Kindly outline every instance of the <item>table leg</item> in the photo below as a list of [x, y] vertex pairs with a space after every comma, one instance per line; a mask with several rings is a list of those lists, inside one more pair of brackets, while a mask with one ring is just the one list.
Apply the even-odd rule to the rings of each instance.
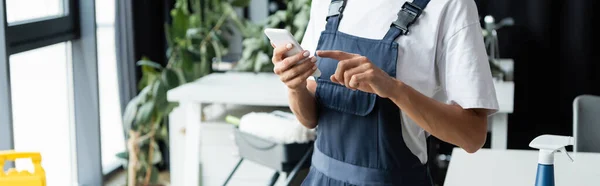
[[507, 113], [497, 113], [490, 118], [492, 118], [491, 125], [492, 129], [491, 131], [492, 135], [491, 148], [494, 149], [507, 149]]
[[180, 106], [176, 108], [170, 113], [169, 118], [169, 134], [170, 168], [170, 179], [171, 185], [184, 185], [184, 178], [185, 156], [185, 109]]
[[196, 186], [200, 185], [200, 179], [202, 176], [200, 172], [200, 142], [201, 138], [200, 134], [201, 126], [201, 104], [195, 103], [185, 103], [181, 106], [183, 106], [185, 114], [185, 153], [184, 164], [185, 162], [184, 171], [184, 186]]

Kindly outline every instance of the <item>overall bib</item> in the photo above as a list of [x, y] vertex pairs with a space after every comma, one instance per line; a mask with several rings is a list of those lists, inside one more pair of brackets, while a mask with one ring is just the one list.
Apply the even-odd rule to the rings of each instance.
[[[325, 58], [319, 58], [318, 67], [323, 74], [317, 80], [316, 96], [318, 108], [318, 119], [317, 138], [312, 158], [312, 163], [309, 174], [302, 184], [306, 186], [345, 185], [389, 185], [412, 186], [429, 186], [433, 185], [427, 168], [407, 147], [402, 136], [401, 110], [389, 99], [380, 97], [375, 94], [349, 89], [339, 84], [330, 81], [329, 77], [335, 73], [338, 61], [333, 59]], [[336, 50], [363, 55], [370, 59], [372, 63], [395, 78], [398, 53], [398, 43], [394, 41], [400, 36], [407, 34], [409, 26], [417, 19], [430, 0], [415, 0], [411, 3], [405, 3], [398, 15], [398, 19], [392, 23], [383, 40], [365, 39], [340, 32], [337, 28], [343, 16], [342, 13], [347, 0], [333, 0], [330, 6], [327, 20], [326, 29], [322, 32], [318, 43], [317, 50]]]

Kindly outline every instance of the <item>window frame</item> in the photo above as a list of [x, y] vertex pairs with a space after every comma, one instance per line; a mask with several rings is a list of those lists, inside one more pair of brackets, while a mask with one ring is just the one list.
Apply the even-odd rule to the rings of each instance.
[[[73, 120], [71, 131], [74, 142], [70, 153], [74, 155], [73, 172], [74, 184], [81, 185], [102, 185], [103, 178], [101, 158], [98, 79], [96, 27], [95, 14], [95, 1], [63, 0], [66, 15], [24, 21], [8, 24], [6, 18], [6, 0], [1, 0], [0, 5], [0, 19], [3, 23], [0, 30], [0, 150], [7, 150], [14, 149], [13, 128], [9, 59], [10, 55], [43, 47], [58, 43], [70, 41], [71, 45], [72, 87], [71, 87], [73, 103], [71, 109]], [[3, 170], [14, 167], [14, 163], [7, 162]]]
[[[13, 149], [14, 144], [13, 139], [12, 114], [12, 102], [11, 97], [10, 76], [8, 63], [7, 46], [6, 38], [5, 36], [7, 24], [6, 21], [4, 21], [0, 29], [0, 150], [6, 150]], [[0, 3], [0, 20], [7, 20], [6, 19], [5, 2]], [[2, 167], [4, 170], [10, 167], [14, 167], [14, 162], [6, 162], [5, 167]]]
[[[79, 0], [63, 0], [63, 6], [66, 8], [65, 15], [53, 17], [29, 20], [8, 24], [6, 20], [6, 8], [2, 9], [4, 17], [3, 19], [6, 31], [6, 49], [9, 56], [13, 54], [30, 50], [62, 42], [79, 39], [81, 31], [80, 27], [79, 14], [87, 11], [82, 11], [78, 8], [79, 4]], [[6, 0], [2, 0], [3, 7], [6, 7]]]

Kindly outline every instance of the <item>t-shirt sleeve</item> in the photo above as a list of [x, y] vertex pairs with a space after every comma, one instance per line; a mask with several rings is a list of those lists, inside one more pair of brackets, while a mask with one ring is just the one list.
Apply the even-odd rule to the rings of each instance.
[[[318, 40], [320, 36], [320, 31], [317, 30], [316, 24], [318, 24], [317, 17], [320, 17], [314, 12], [318, 11], [317, 8], [319, 6], [315, 6], [316, 2], [317, 1], [312, 1], [312, 4], [310, 14], [310, 18], [304, 35], [301, 43], [301, 47], [305, 50], [306, 50], [310, 51], [310, 54], [313, 55], [315, 54], [318, 42]], [[313, 76], [309, 76], [308, 80], [315, 80]]]
[[489, 109], [491, 114], [497, 112], [498, 106], [495, 90], [487, 55], [484, 44], [482, 32], [479, 22], [477, 10], [475, 4], [471, 1], [454, 1], [455, 3], [449, 6], [444, 22], [454, 24], [446, 24], [445, 31], [438, 59], [440, 70], [440, 76], [443, 88], [446, 94], [448, 104], [457, 104], [466, 109], [474, 108]]
[[444, 48], [444, 56], [441, 58], [444, 64], [441, 70], [442, 76], [445, 80], [445, 85], [444, 87], [447, 97], [449, 103], [457, 104], [466, 109], [471, 108], [476, 108], [489, 109], [491, 114], [495, 113], [498, 109], [498, 105], [487, 54], [485, 50], [481, 29], [477, 23], [474, 23], [462, 28], [448, 39]]
[[309, 21], [301, 43], [301, 47], [306, 50], [310, 51], [312, 55], [315, 51], [316, 47], [312, 38], [314, 37], [313, 35], [315, 34], [313, 33], [314, 27], [314, 22], [315, 21], [309, 20]]
[[313, 38], [315, 37], [314, 28], [314, 21], [311, 19], [308, 24], [304, 35], [302, 40], [301, 45], [302, 48], [311, 52], [313, 55], [316, 49], [316, 43]]

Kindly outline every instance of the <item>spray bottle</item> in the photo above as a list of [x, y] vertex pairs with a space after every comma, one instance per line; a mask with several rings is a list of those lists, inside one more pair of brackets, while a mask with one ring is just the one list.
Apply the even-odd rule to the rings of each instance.
[[566, 155], [572, 162], [573, 160], [567, 152], [565, 148], [566, 146], [573, 145], [574, 140], [573, 137], [568, 136], [548, 135], [541, 135], [532, 140], [529, 146], [533, 148], [539, 149], [538, 165], [537, 170], [535, 186], [555, 186], [554, 175], [554, 152], [559, 151]]

